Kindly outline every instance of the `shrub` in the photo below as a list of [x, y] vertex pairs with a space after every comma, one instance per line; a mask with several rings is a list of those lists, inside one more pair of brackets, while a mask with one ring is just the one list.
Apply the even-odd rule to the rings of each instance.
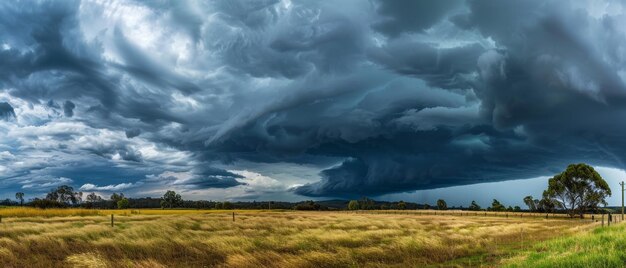
[[38, 208], [63, 208], [67, 207], [67, 204], [63, 202], [55, 201], [57, 200], [41, 199], [35, 199], [26, 205], [32, 206]]
[[127, 198], [123, 198], [117, 202], [117, 205], [118, 209], [125, 209], [129, 207], [129, 200]]

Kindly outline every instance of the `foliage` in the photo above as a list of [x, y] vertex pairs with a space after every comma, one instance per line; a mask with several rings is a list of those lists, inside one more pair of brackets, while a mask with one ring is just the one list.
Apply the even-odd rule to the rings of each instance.
[[499, 200], [493, 199], [492, 205], [490, 209], [490, 210], [495, 211], [505, 211], [506, 209], [507, 208], [498, 201]]
[[477, 211], [481, 210], [481, 206], [480, 206], [476, 203], [477, 202], [473, 200], [470, 205], [468, 209], [472, 211]]
[[557, 208], [562, 208], [561, 204], [557, 201], [545, 195], [545, 193], [544, 192], [544, 197], [539, 201], [537, 207], [539, 211], [544, 212], [554, 212]]
[[359, 205], [358, 201], [354, 200], [351, 200], [348, 204], [348, 209], [351, 210], [357, 210], [359, 209]]
[[307, 201], [306, 201], [296, 204], [294, 207], [295, 210], [321, 210], [323, 209], [320, 204], [317, 203], [311, 200]]
[[123, 193], [114, 193], [110, 196], [110, 200], [111, 200], [115, 203], [116, 203], [126, 197], [124, 195]]
[[127, 198], [123, 198], [117, 202], [117, 205], [118, 209], [127, 209], [129, 206], [129, 200]]
[[441, 199], [437, 200], [437, 208], [440, 210], [446, 210], [447, 208], [447, 204], [444, 199]]
[[182, 202], [182, 198], [180, 194], [176, 194], [176, 192], [169, 190], [164, 194], [162, 198], [161, 207], [166, 208], [164, 207], [171, 208], [178, 207]]
[[544, 192], [545, 205], [554, 206], [565, 209], [571, 218], [577, 215], [582, 216], [585, 211], [597, 209], [599, 204], [606, 204], [605, 198], [611, 195], [611, 190], [607, 183], [591, 166], [582, 163], [578, 164], [572, 164], [568, 166], [566, 170], [550, 179], [548, 187]]
[[7, 199], [0, 201], [0, 206], [14, 206], [19, 204], [19, 203], [8, 198]]
[[20, 205], [23, 205], [24, 201], [24, 193], [22, 192], [17, 192], [15, 195], [15, 199], [19, 200], [20, 201]]
[[396, 209], [402, 210], [406, 209], [406, 203], [403, 201], [399, 201], [396, 206], [398, 208]]
[[43, 208], [41, 209], [50, 208], [64, 208], [68, 205], [64, 202], [60, 202], [56, 200], [35, 198], [30, 203], [29, 201], [28, 205], [38, 208]]
[[358, 201], [359, 208], [357, 209], [367, 210], [371, 210], [376, 209], [375, 205], [375, 201], [366, 197], [363, 197], [362, 199]]
[[524, 197], [523, 201], [528, 207], [529, 211], [533, 212], [538, 210], [535, 202], [532, 196], [529, 195], [529, 196]]
[[57, 187], [57, 189], [52, 190], [46, 195], [46, 199], [52, 201], [56, 201], [60, 203], [72, 204], [76, 204], [80, 202], [82, 196], [82, 192], [74, 192], [73, 187], [66, 185], [62, 185]]
[[86, 196], [86, 201], [91, 203], [98, 202], [102, 201], [102, 198], [98, 195], [93, 192]]

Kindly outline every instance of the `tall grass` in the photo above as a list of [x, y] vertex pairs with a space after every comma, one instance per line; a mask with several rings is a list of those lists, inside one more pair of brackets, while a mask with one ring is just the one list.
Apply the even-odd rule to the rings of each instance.
[[257, 267], [397, 267], [475, 265], [497, 263], [498, 258], [509, 257], [512, 249], [517, 249], [534, 241], [545, 240], [560, 235], [575, 233], [589, 227], [578, 221], [508, 218], [402, 215], [349, 214], [344, 212], [284, 212], [238, 211], [235, 222], [232, 221], [232, 211], [156, 210], [141, 210], [134, 213], [130, 210], [112, 211], [118, 214], [115, 227], [109, 227], [111, 211], [86, 210], [85, 214], [80, 210], [23, 210], [15, 210], [16, 215], [37, 214], [33, 217], [7, 217], [0, 225], [0, 267]]
[[[0, 209], [0, 216], [7, 217], [53, 217], [76, 216], [92, 216], [116, 214], [117, 215], [131, 215], [135, 214], [150, 215], [178, 215], [201, 214], [219, 214], [236, 212], [255, 213], [261, 213], [265, 211], [261, 210], [205, 210], [183, 209], [125, 209], [121, 210], [117, 209], [107, 210], [76, 208], [59, 208], [43, 209], [28, 207], [5, 207]], [[273, 210], [276, 211], [280, 212], [280, 210]]]
[[624, 267], [626, 264], [626, 226], [622, 223], [611, 227], [597, 228], [590, 232], [584, 232], [572, 236], [556, 238], [545, 242], [539, 243], [534, 246], [529, 250], [523, 252], [518, 255], [503, 262], [507, 267]]

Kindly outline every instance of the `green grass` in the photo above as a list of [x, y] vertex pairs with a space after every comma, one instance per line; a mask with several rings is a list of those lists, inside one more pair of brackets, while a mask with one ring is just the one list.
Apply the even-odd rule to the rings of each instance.
[[589, 232], [583, 232], [574, 235], [557, 238], [536, 244], [529, 250], [521, 252], [516, 256], [504, 261], [503, 263], [505, 267], [622, 267], [626, 266], [626, 225], [622, 224], [618, 224], [610, 227], [597, 228]]

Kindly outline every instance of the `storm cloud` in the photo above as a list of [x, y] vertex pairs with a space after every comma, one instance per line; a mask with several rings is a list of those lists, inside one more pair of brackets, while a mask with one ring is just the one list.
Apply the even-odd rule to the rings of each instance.
[[2, 2], [0, 8], [0, 186], [7, 191], [25, 189], [39, 195], [58, 183], [71, 183], [85, 191], [129, 191], [135, 194], [155, 196], [166, 189], [176, 189], [198, 198], [265, 198], [285, 194], [284, 198], [375, 196], [400, 192], [551, 175], [574, 161], [623, 169], [623, 154], [626, 150], [626, 126], [622, 122], [626, 112], [626, 32], [621, 26], [626, 20], [621, 2], [505, 1], [263, 1], [119, 1], [107, 3], [86, 1]]

